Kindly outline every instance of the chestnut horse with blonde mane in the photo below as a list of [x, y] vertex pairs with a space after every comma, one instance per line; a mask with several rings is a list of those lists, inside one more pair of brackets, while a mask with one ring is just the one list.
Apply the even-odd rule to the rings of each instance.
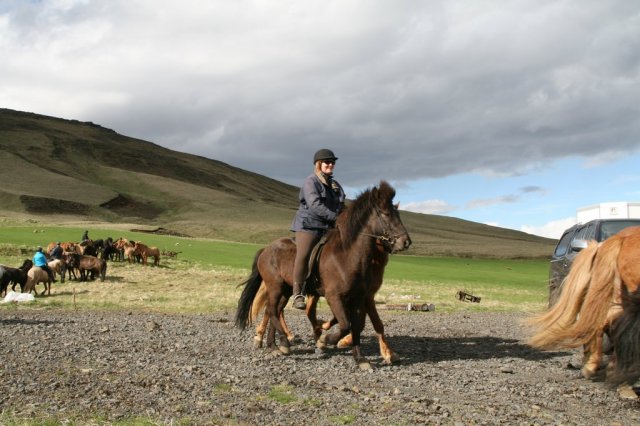
[[[401, 220], [397, 209], [392, 202], [396, 191], [387, 183], [382, 181], [379, 186], [368, 190], [357, 197], [337, 219], [335, 228], [329, 231], [313, 275], [317, 280], [317, 288], [307, 289], [310, 294], [325, 297], [338, 324], [338, 329], [317, 339], [317, 346], [334, 345], [351, 332], [352, 338], [353, 358], [363, 368], [369, 365], [361, 354], [360, 337], [367, 311], [367, 297], [373, 284], [371, 267], [377, 240], [383, 241], [389, 252], [401, 251], [409, 247], [411, 243], [409, 235]], [[290, 345], [281, 322], [282, 312], [292, 292], [292, 275], [296, 249], [295, 242], [289, 238], [281, 238], [262, 249], [255, 256], [250, 277], [245, 282], [236, 313], [236, 326], [246, 329], [254, 300], [263, 282], [266, 288], [267, 297], [265, 313], [270, 322], [267, 338], [267, 347], [278, 353], [288, 354]], [[280, 343], [277, 350], [275, 344], [275, 330], [280, 333]]]
[[[601, 243], [591, 242], [576, 257], [569, 273], [564, 282], [560, 298], [547, 312], [529, 321], [538, 330], [529, 341], [530, 346], [543, 349], [584, 347], [583, 366], [581, 372], [585, 378], [593, 377], [600, 366], [603, 356], [602, 350], [603, 336], [605, 332], [610, 332], [613, 324], [615, 330], [612, 340], [616, 356], [611, 359], [612, 376], [620, 376], [620, 372], [614, 372], [621, 366], [628, 366], [633, 363], [628, 360], [628, 354], [619, 352], [621, 336], [624, 335], [624, 326], [616, 320], [629, 309], [621, 304], [623, 294], [636, 293], [640, 284], [640, 227], [631, 227], [625, 229]], [[635, 346], [639, 345], [636, 334]], [[634, 360], [636, 367], [640, 361]]]

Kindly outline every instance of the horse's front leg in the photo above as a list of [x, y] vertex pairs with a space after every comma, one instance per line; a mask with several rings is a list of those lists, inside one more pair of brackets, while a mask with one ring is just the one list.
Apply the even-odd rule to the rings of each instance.
[[380, 318], [375, 305], [375, 301], [373, 297], [367, 297], [366, 302], [366, 310], [378, 338], [381, 357], [383, 358], [383, 364], [390, 365], [399, 360], [399, 357], [391, 348], [386, 339], [384, 328], [384, 325]]
[[319, 296], [315, 295], [308, 295], [307, 300], [306, 315], [310, 323], [311, 323], [314, 340], [317, 344], [322, 334], [323, 329], [322, 322], [317, 319], [317, 304], [319, 300]]
[[353, 309], [351, 312], [351, 316], [352, 328], [351, 332], [353, 348], [353, 355], [354, 359], [360, 368], [366, 370], [371, 369], [371, 365], [361, 353], [361, 333], [364, 327], [364, 324], [366, 313], [364, 309]]
[[338, 297], [324, 295], [333, 313], [335, 321], [337, 322], [338, 328], [333, 332], [322, 335], [319, 339], [316, 344], [319, 348], [323, 348], [326, 345], [330, 345], [334, 346], [345, 336], [351, 332], [351, 323], [341, 299]]

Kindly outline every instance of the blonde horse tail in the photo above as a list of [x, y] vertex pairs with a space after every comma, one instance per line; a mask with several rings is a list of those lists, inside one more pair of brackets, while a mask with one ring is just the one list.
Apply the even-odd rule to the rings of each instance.
[[602, 333], [604, 327], [613, 302], [614, 290], [620, 287], [621, 282], [617, 260], [622, 245], [623, 237], [615, 236], [602, 243], [593, 265], [591, 285], [584, 301], [585, 309], [581, 310], [580, 315], [572, 331], [574, 340], [578, 346], [593, 340], [596, 336]]
[[599, 244], [592, 242], [576, 256], [570, 271], [562, 285], [562, 290], [558, 300], [547, 312], [526, 321], [537, 330], [527, 343], [533, 347], [544, 349], [563, 346], [570, 347], [574, 345], [566, 345], [570, 335], [569, 330], [575, 323], [580, 312], [591, 281], [593, 261], [599, 249]]

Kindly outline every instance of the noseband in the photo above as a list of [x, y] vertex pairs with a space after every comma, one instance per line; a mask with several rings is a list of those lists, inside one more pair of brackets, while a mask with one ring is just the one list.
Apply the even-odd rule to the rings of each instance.
[[362, 235], [368, 236], [377, 240], [382, 244], [386, 252], [391, 253], [395, 244], [399, 237], [408, 234], [406, 233], [397, 235], [391, 235], [390, 231], [391, 227], [390, 223], [384, 220], [381, 213], [376, 205], [374, 203], [374, 208], [378, 219], [381, 225], [382, 229], [382, 233], [379, 235], [364, 233]]

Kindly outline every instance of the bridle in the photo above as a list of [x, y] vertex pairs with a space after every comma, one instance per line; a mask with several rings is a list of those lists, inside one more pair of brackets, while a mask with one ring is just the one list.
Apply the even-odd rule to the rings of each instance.
[[366, 233], [361, 234], [373, 238], [378, 241], [383, 245], [385, 251], [391, 253], [395, 244], [399, 237], [409, 234], [407, 232], [400, 234], [391, 235], [390, 231], [391, 227], [390, 223], [384, 220], [382, 214], [378, 208], [378, 206], [374, 204], [374, 208], [379, 222], [380, 222], [382, 229], [382, 233], [378, 235]]

